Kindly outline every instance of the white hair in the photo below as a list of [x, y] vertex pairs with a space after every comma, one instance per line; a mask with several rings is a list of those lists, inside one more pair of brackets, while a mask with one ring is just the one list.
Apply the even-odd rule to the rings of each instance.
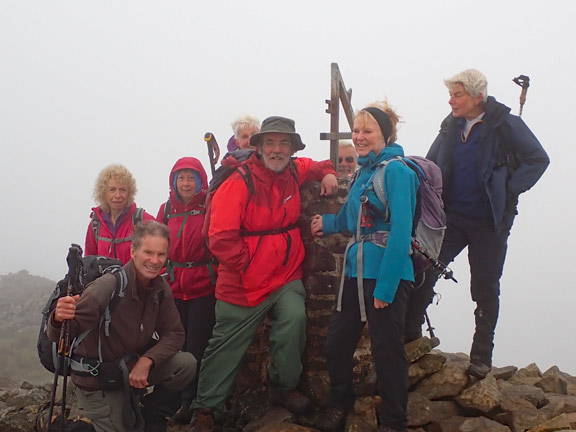
[[234, 122], [231, 123], [235, 138], [238, 138], [240, 130], [248, 128], [252, 128], [260, 130], [260, 121], [256, 118], [252, 116], [248, 115], [239, 116]]
[[469, 69], [455, 75], [451, 78], [444, 80], [445, 85], [450, 89], [457, 84], [461, 84], [465, 90], [472, 98], [476, 98], [478, 95], [482, 95], [483, 102], [486, 102], [488, 97], [487, 90], [487, 79], [485, 75], [479, 71], [474, 69]]

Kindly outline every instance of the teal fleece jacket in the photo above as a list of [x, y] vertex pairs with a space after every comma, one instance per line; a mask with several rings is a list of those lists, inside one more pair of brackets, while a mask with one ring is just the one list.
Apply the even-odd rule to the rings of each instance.
[[[370, 211], [371, 226], [361, 228], [362, 235], [380, 231], [389, 231], [387, 247], [383, 248], [371, 242], [364, 242], [363, 279], [377, 279], [373, 296], [390, 304], [394, 299], [400, 280], [414, 281], [414, 270], [410, 255], [412, 229], [419, 181], [416, 174], [408, 167], [399, 161], [388, 164], [384, 172], [384, 190], [388, 201], [390, 217], [388, 223], [376, 212]], [[393, 143], [384, 148], [377, 157], [372, 151], [368, 156], [358, 158], [358, 164], [362, 167], [350, 189], [347, 201], [337, 214], [323, 214], [323, 235], [341, 232], [356, 233], [356, 228], [363, 186], [370, 187], [370, 179], [378, 167], [378, 162], [398, 156], [404, 156], [404, 151], [400, 145]], [[358, 277], [357, 254], [358, 243], [354, 243], [349, 249], [344, 271], [346, 277]], [[371, 187], [366, 194], [369, 202], [379, 210], [380, 214], [385, 214], [385, 209]]]

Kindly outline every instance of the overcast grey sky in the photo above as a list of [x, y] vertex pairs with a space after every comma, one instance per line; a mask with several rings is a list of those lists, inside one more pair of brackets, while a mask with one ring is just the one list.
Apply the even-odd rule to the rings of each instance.
[[[338, 62], [346, 85], [352, 88], [355, 109], [385, 96], [404, 118], [398, 140], [409, 154], [425, 154], [449, 108], [443, 79], [471, 66], [485, 72], [489, 81], [489, 93], [517, 112], [520, 89], [510, 80], [520, 74], [530, 75], [531, 83], [523, 117], [549, 153], [552, 163], [540, 182], [520, 199], [520, 214], [510, 237], [508, 258], [502, 280], [501, 316], [496, 335], [495, 364], [524, 366], [533, 360], [544, 370], [553, 365], [576, 375], [574, 334], [576, 289], [574, 278], [575, 149], [573, 131], [576, 94], [572, 77], [576, 64], [574, 52], [576, 3], [568, 0], [542, 3], [536, 0], [467, 2], [460, 1], [350, 2], [327, 0], [282, 2], [257, 0], [236, 1], [47, 1], [3, 0], [0, 9], [0, 252], [0, 275], [25, 269], [32, 273], [58, 280], [66, 271], [65, 257], [70, 242], [83, 243], [93, 201], [92, 190], [97, 173], [109, 163], [123, 163], [134, 173], [138, 184], [137, 203], [154, 215], [168, 196], [168, 172], [179, 156], [197, 156], [208, 166], [203, 134], [212, 131], [223, 147], [231, 134], [230, 121], [244, 112], [260, 117], [282, 115], [294, 118], [307, 148], [302, 155], [320, 159], [328, 158], [328, 143], [319, 141], [319, 133], [330, 129], [324, 100], [330, 97], [330, 62]], [[463, 254], [453, 267], [460, 283], [444, 282], [437, 285], [443, 300], [430, 311], [444, 350], [468, 352], [473, 330], [473, 304], [469, 298], [467, 258]]]

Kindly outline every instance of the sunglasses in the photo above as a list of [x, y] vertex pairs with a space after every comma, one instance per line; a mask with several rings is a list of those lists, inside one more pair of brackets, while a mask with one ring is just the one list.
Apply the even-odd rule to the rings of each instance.
[[338, 163], [342, 163], [344, 159], [347, 163], [354, 163], [355, 161], [354, 157], [350, 156], [344, 158], [340, 157], [338, 159]]

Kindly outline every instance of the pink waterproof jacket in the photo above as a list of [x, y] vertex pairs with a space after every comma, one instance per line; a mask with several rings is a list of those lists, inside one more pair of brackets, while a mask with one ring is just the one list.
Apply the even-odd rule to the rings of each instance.
[[[192, 157], [185, 157], [178, 160], [172, 169], [169, 177], [170, 191], [168, 210], [166, 213], [166, 203], [162, 204], [157, 215], [157, 221], [166, 223], [170, 229], [171, 237], [171, 246], [169, 255], [168, 274], [168, 279], [175, 299], [189, 300], [214, 293], [215, 274], [209, 265], [210, 257], [202, 232], [205, 215], [205, 202], [207, 186], [207, 178], [206, 173], [199, 160]], [[175, 181], [178, 171], [183, 169], [191, 169], [196, 172], [201, 184], [197, 184], [197, 191], [189, 204], [185, 206], [179, 198], [176, 190]]]
[[[100, 206], [92, 208], [91, 219], [96, 216], [99, 234], [97, 240], [94, 230], [94, 224], [92, 219], [87, 230], [84, 255], [98, 255], [117, 258], [125, 265], [130, 259], [130, 247], [132, 242], [133, 226], [133, 215], [137, 208], [134, 202], [119, 218], [119, 225], [114, 232], [107, 224], [105, 218], [104, 211]], [[142, 220], [154, 220], [153, 216], [144, 211]]]

